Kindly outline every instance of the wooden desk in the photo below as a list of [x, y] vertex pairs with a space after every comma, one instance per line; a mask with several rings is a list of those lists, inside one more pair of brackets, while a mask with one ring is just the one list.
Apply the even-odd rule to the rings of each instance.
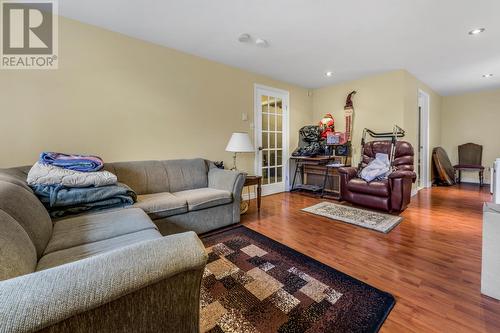
[[247, 175], [245, 180], [244, 187], [249, 186], [257, 186], [257, 206], [258, 212], [260, 212], [261, 202], [261, 195], [262, 191], [261, 187], [262, 181], [262, 176], [252, 175]]

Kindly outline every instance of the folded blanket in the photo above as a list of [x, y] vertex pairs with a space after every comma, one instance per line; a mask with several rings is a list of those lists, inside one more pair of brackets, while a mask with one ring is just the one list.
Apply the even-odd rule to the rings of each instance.
[[116, 184], [117, 182], [117, 177], [113, 174], [107, 171], [89, 172], [82, 172], [61, 168], [53, 165], [36, 162], [30, 170], [27, 177], [27, 183], [30, 185], [61, 185], [67, 187], [86, 187], [93, 186], [97, 187]]
[[71, 170], [79, 171], [84, 172], [92, 172], [99, 171], [103, 166], [103, 162], [101, 158], [96, 156], [84, 155], [67, 154], [52, 152], [44, 152], [40, 154], [39, 161], [40, 163], [52, 165]]
[[91, 210], [99, 210], [132, 205], [137, 199], [136, 193], [126, 185], [118, 182], [116, 185], [111, 185], [99, 187], [76, 188], [66, 187], [59, 185], [37, 185], [31, 186], [34, 192], [48, 210], [52, 217], [58, 217], [70, 214], [80, 213]]
[[86, 204], [82, 204], [74, 206], [47, 208], [49, 215], [53, 218], [59, 218], [64, 217], [69, 215], [80, 214], [87, 212], [96, 212], [104, 210], [112, 209], [117, 208], [122, 208], [131, 205], [131, 203], [125, 202], [120, 198], [113, 198], [107, 200]]

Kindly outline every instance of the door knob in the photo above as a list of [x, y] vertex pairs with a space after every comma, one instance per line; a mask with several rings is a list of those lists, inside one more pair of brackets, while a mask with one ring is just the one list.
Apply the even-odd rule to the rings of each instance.
[[263, 149], [262, 145], [261, 147], [260, 145], [258, 148], [259, 151], [262, 151]]

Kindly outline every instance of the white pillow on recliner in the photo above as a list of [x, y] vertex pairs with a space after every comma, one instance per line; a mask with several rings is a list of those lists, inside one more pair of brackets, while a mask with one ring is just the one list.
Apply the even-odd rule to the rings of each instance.
[[370, 182], [376, 179], [381, 179], [386, 178], [390, 173], [391, 168], [389, 159], [388, 154], [377, 153], [374, 160], [371, 161], [366, 167], [361, 170], [360, 177], [368, 182]]

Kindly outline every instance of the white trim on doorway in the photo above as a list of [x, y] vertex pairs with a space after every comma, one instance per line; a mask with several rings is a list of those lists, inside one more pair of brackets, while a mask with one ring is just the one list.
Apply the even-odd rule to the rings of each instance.
[[[260, 95], [278, 95], [282, 98], [284, 107], [283, 108], [283, 131], [285, 134], [283, 138], [283, 155], [282, 157], [283, 169], [282, 173], [284, 178], [284, 191], [289, 191], [290, 187], [289, 164], [289, 157], [290, 115], [289, 111], [290, 109], [290, 104], [289, 93], [288, 91], [256, 83], [254, 86], [254, 142], [256, 150], [254, 165], [254, 170], [255, 174], [260, 175], [262, 174], [260, 166], [260, 162], [261, 154], [259, 150], [260, 135], [259, 131], [261, 119], [260, 116], [260, 110], [261, 106]], [[265, 186], [263, 186], [262, 195], [267, 195], [273, 193], [266, 193]]]
[[420, 119], [417, 118], [418, 124], [420, 125], [420, 129], [417, 130], [420, 136], [420, 144], [419, 151], [421, 151], [421, 166], [424, 166], [420, 172], [418, 183], [417, 185], [418, 189], [427, 188], [431, 187], [432, 185], [430, 177], [431, 173], [430, 152], [430, 137], [429, 139], [430, 131], [430, 95], [424, 91], [418, 88], [418, 103], [417, 108], [420, 108], [420, 112], [417, 113], [417, 117], [420, 117]]

